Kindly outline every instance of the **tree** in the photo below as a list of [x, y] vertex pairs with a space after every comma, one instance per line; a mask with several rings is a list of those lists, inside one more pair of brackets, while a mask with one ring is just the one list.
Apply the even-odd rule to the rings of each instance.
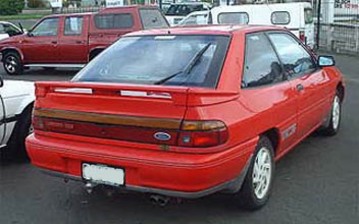
[[0, 15], [14, 15], [22, 12], [23, 9], [25, 4], [24, 0], [0, 0]]

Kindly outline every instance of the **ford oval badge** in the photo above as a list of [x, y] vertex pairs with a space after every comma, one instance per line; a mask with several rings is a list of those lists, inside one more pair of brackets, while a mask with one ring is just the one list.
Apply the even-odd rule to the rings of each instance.
[[154, 134], [154, 138], [160, 141], [167, 141], [171, 139], [171, 135], [167, 133], [163, 132], [157, 132]]

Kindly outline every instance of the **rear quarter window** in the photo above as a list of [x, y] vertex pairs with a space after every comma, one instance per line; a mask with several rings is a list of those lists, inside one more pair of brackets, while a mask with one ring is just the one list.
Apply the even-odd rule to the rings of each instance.
[[304, 10], [305, 24], [309, 24], [313, 23], [313, 10], [311, 8], [307, 8], [305, 9]]
[[141, 19], [143, 26], [144, 29], [163, 28], [167, 28], [168, 26], [168, 25], [165, 19], [161, 13], [156, 9], [141, 9], [139, 10]]
[[218, 23], [221, 24], [248, 24], [249, 22], [249, 17], [248, 13], [244, 12], [227, 12], [223, 13], [220, 13], [218, 16]]
[[101, 29], [122, 29], [134, 27], [133, 26], [134, 23], [132, 14], [128, 13], [122, 13], [118, 14], [99, 14], [94, 17], [95, 24], [96, 28]]
[[290, 23], [290, 16], [289, 12], [285, 11], [276, 11], [278, 12], [273, 12], [271, 15], [271, 20], [272, 24], [277, 25], [286, 25]]

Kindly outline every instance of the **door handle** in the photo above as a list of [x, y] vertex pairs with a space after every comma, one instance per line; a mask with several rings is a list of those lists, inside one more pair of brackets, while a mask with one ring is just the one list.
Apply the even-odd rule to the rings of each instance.
[[304, 86], [302, 84], [298, 84], [296, 87], [297, 91], [300, 92], [304, 90]]
[[57, 44], [59, 42], [55, 41], [51, 41], [52, 44]]
[[82, 41], [78, 40], [75, 42], [78, 44], [82, 44]]

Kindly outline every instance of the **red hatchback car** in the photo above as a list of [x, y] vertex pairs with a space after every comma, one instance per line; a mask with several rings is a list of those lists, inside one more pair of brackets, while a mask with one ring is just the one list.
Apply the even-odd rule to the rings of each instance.
[[344, 86], [342, 76], [330, 56], [314, 57], [300, 41], [287, 30], [275, 27], [247, 26], [212, 26], [214, 27], [177, 28], [137, 32], [126, 35], [92, 61], [69, 82], [37, 82], [36, 87], [36, 99], [33, 122], [35, 131], [26, 141], [28, 153], [34, 165], [54, 175], [82, 181], [90, 187], [100, 184], [114, 186], [124, 189], [174, 197], [197, 198], [219, 191], [240, 195], [238, 202], [248, 208], [255, 209], [263, 206], [269, 197], [276, 161], [312, 132], [318, 129], [324, 134], [333, 135], [338, 132], [340, 124], [341, 106], [344, 96]]

